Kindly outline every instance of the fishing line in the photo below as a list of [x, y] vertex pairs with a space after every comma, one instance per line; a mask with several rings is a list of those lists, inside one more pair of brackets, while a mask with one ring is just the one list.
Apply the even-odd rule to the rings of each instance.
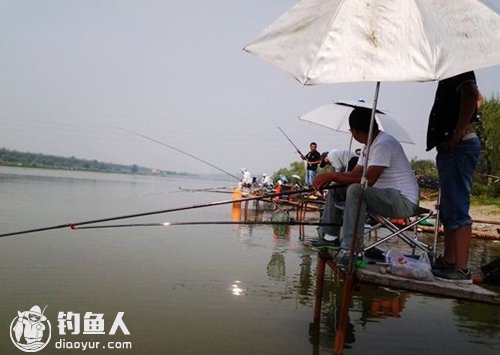
[[227, 204], [257, 200], [268, 198], [290, 195], [313, 192], [315, 189], [302, 189], [304, 190], [288, 191], [276, 194], [266, 194], [254, 197], [237, 199], [225, 200], [203, 204], [174, 208], [163, 210], [154, 211], [104, 218], [79, 222], [67, 223], [45, 227], [8, 233], [0, 234], [0, 237], [4, 237], [32, 233], [52, 230], [65, 228], [69, 228], [73, 229], [79, 226], [98, 223], [131, 218], [142, 217], [151, 215], [167, 213], [199, 208], [217, 206]]
[[216, 166], [213, 164], [182, 150], [164, 142], [158, 140], [136, 132], [126, 129], [119, 127], [113, 127], [115, 128], [129, 133], [143, 138], [174, 150], [178, 152], [188, 156], [212, 167], [234, 178], [240, 182], [240, 178], [221, 168]]
[[140, 195], [143, 197], [162, 195], [171, 193], [190, 192], [205, 192], [226, 193], [232, 193], [232, 189], [231, 189], [227, 187], [213, 187], [209, 188], [191, 189], [179, 187], [178, 190], [175, 190], [163, 192], [157, 192]]
[[122, 224], [114, 224], [91, 226], [74, 227], [73, 230], [98, 229], [123, 228], [138, 227], [161, 227], [176, 226], [199, 225], [266, 225], [303, 226], [341, 226], [340, 224], [332, 223], [310, 222], [304, 222], [292, 221], [284, 222], [262, 221], [194, 221], [192, 222], [175, 222], [153, 223], [144, 223]]
[[[221, 186], [223, 187], [218, 187], [198, 188], [187, 188], [179, 187], [179, 191], [175, 191], [178, 192], [219, 192], [219, 191], [226, 193], [231, 192], [232, 192], [232, 189], [231, 189], [226, 186]], [[220, 190], [225, 190], [223, 191]]]

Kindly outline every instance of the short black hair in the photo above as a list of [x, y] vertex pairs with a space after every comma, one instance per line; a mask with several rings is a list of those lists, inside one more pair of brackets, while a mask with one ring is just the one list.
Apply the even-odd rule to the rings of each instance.
[[[371, 116], [372, 109], [368, 108], [360, 107], [355, 107], [349, 116], [349, 125], [351, 129], [355, 129], [367, 133], [369, 132]], [[374, 131], [378, 131], [378, 125], [376, 121], [374, 121]]]

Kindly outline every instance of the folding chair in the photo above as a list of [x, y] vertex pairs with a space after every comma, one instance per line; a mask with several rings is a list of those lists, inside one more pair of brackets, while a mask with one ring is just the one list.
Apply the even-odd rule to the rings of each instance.
[[389, 234], [374, 242], [364, 247], [364, 252], [383, 243], [396, 236], [407, 244], [414, 250], [418, 248], [426, 252], [432, 251], [433, 246], [428, 245], [418, 239], [417, 225], [433, 216], [433, 211], [419, 206], [416, 213], [412, 216], [410, 216], [411, 221], [401, 225], [397, 225], [389, 218], [374, 214], [368, 211], [367, 214], [373, 221], [377, 221], [375, 225], [371, 226], [365, 231], [365, 235], [370, 234], [377, 229], [384, 228], [391, 232]]
[[[367, 210], [367, 215], [374, 223], [367, 228], [365, 235], [369, 235], [381, 228], [389, 229], [389, 234], [374, 242], [364, 247], [365, 252], [389, 240], [395, 236], [410, 246], [414, 254], [416, 248], [428, 253], [432, 253], [433, 258], [436, 251], [436, 243], [439, 225], [439, 202], [440, 196], [439, 189], [439, 185], [436, 179], [428, 176], [417, 177], [417, 181], [420, 188], [430, 188], [438, 191], [438, 203], [436, 207], [438, 213], [434, 214], [432, 210], [418, 206], [416, 213], [404, 221], [406, 222], [400, 225], [395, 223], [389, 218], [372, 213]], [[419, 240], [417, 226], [422, 222], [434, 216], [436, 218], [433, 244], [429, 245]]]

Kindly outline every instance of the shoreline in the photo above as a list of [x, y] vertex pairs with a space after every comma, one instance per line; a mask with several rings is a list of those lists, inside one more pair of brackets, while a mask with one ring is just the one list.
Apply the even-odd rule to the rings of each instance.
[[[483, 239], [500, 240], [500, 207], [496, 205], [482, 205], [476, 206], [472, 205], [470, 208], [470, 215], [473, 221], [472, 228], [472, 237]], [[421, 206], [433, 210], [435, 210], [436, 201], [430, 201], [428, 200], [424, 201], [420, 201]], [[426, 232], [433, 232], [435, 227], [428, 227], [420, 226], [421, 229]], [[440, 229], [440, 233], [442, 233], [442, 226]]]

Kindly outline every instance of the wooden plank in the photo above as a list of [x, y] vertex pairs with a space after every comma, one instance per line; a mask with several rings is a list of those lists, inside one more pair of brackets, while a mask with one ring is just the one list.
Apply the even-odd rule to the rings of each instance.
[[433, 295], [478, 302], [500, 305], [500, 294], [486, 289], [474, 284], [462, 284], [437, 280], [429, 281], [423, 281], [406, 278], [401, 277], [387, 273], [383, 273], [384, 266], [374, 265], [368, 265], [365, 269], [356, 269], [356, 276], [360, 282], [417, 292]]
[[[500, 235], [497, 230], [483, 231], [475, 229], [474, 230], [474, 225], [473, 223], [473, 228], [471, 233], [471, 237], [481, 239], [483, 239], [500, 240]], [[419, 225], [418, 228], [421, 231], [427, 233], [434, 233], [436, 227], [424, 226]], [[439, 231], [439, 235], [443, 235], [444, 233], [442, 226]]]

